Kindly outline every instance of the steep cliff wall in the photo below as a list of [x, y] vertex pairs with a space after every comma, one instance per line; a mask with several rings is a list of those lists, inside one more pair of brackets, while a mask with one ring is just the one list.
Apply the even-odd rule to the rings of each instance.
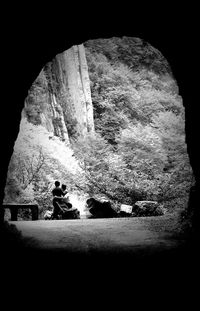
[[58, 55], [44, 67], [33, 84], [25, 101], [25, 107], [22, 115], [27, 118], [30, 123], [42, 125], [50, 132], [59, 137], [68, 144], [71, 137], [84, 136], [89, 132], [94, 132], [93, 108], [90, 87], [90, 82], [84, 46], [83, 45], [74, 46]]
[[[193, 181], [192, 171], [190, 166], [185, 139], [185, 129], [184, 108], [177, 84], [173, 76], [170, 66], [160, 52], [139, 38], [118, 38], [90, 40], [83, 44], [74, 46], [58, 55], [50, 62], [45, 65], [30, 89], [23, 109], [19, 135], [14, 148], [14, 154], [9, 168], [6, 195], [6, 200], [25, 200], [25, 192], [32, 196], [42, 208], [47, 207], [47, 200], [43, 193], [47, 193], [51, 205], [51, 189], [55, 180], [59, 180], [67, 185], [68, 190], [85, 196], [104, 195], [120, 203], [133, 204], [137, 198], [147, 200], [157, 200], [164, 203], [167, 209], [184, 208], [187, 204], [188, 192]], [[95, 135], [86, 135], [95, 131]], [[85, 138], [79, 141], [78, 137]]]
[[20, 130], [14, 146], [14, 151], [9, 164], [6, 184], [4, 202], [31, 202], [36, 200], [40, 207], [40, 214], [42, 215], [45, 209], [52, 204], [52, 196], [51, 192], [55, 179], [66, 184], [74, 205], [80, 209], [85, 204], [83, 198], [86, 193], [82, 193], [79, 186], [77, 193], [76, 179], [84, 181], [84, 174], [80, 167], [78, 162], [70, 145], [73, 138], [84, 137], [89, 133], [94, 132], [93, 108], [90, 87], [90, 83], [84, 45], [72, 46], [69, 50], [58, 55], [50, 62], [45, 65], [32, 85], [25, 100], [24, 107], [20, 124]]

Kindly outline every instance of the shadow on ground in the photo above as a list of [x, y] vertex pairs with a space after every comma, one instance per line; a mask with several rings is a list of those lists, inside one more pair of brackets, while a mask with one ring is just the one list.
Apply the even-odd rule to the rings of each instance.
[[149, 245], [132, 248], [122, 247], [116, 247], [100, 249], [91, 248], [89, 252], [78, 251], [70, 251], [66, 249], [46, 249], [38, 248], [36, 240], [22, 236], [14, 224], [4, 224], [4, 231], [3, 242], [1, 241], [1, 280], [4, 287], [4, 291], [9, 294], [9, 300], [13, 295], [17, 296], [17, 300], [27, 298], [29, 302], [38, 306], [38, 299], [42, 298], [45, 305], [55, 305], [58, 310], [59, 303], [68, 307], [69, 302], [73, 302], [73, 307], [78, 303], [91, 303], [91, 299], [95, 301], [95, 306], [108, 299], [112, 304], [118, 306], [121, 302], [124, 307], [126, 303], [136, 306], [140, 309], [145, 304], [153, 306], [157, 303], [161, 311], [168, 302], [171, 309], [171, 301], [175, 299], [179, 305], [184, 302], [186, 297], [195, 297], [196, 283], [199, 279], [199, 256], [196, 241], [190, 239], [180, 240], [176, 248], [165, 248]]
[[[168, 274], [177, 273], [184, 274], [188, 267], [190, 271], [194, 268], [198, 267], [199, 258], [198, 251], [199, 247], [196, 241], [188, 237], [180, 238], [179, 242], [176, 236], [176, 242], [174, 247], [165, 247], [161, 244], [137, 245], [134, 247], [121, 246], [117, 245], [101, 247], [92, 247], [87, 251], [82, 249], [56, 248], [44, 248], [38, 247], [37, 241], [32, 238], [22, 236], [21, 232], [17, 229], [15, 225], [5, 222], [1, 228], [1, 252], [4, 265], [8, 268], [7, 272], [14, 273], [18, 271], [22, 272], [27, 270], [31, 273], [35, 272], [45, 274], [53, 274], [57, 271], [62, 274], [68, 274], [72, 273], [77, 274], [85, 273], [100, 274], [104, 272], [121, 274], [132, 273], [136, 276], [145, 273], [159, 274], [162, 270], [162, 274]], [[173, 246], [173, 236], [167, 239], [172, 241]]]

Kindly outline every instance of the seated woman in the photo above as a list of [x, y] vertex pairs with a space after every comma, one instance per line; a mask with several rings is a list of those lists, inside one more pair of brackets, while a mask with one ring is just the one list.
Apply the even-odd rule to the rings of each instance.
[[66, 185], [62, 185], [60, 188], [60, 184], [57, 180], [55, 183], [55, 187], [52, 192], [53, 196], [53, 205], [54, 209], [53, 212], [51, 220], [52, 219], [62, 219], [75, 219], [80, 218], [80, 213], [77, 208], [73, 208], [71, 203], [69, 201], [68, 191], [66, 189]]
[[62, 196], [62, 203], [65, 203], [68, 208], [71, 208], [72, 206], [73, 205], [69, 202], [69, 198], [68, 191], [66, 189], [66, 185], [62, 184], [61, 188], [63, 193]]
[[69, 198], [68, 191], [66, 189], [66, 185], [63, 184], [61, 187], [61, 188], [63, 192], [62, 201], [61, 206], [63, 210], [63, 213], [62, 218], [65, 219], [79, 219], [80, 217], [80, 213], [78, 209], [74, 207], [71, 206], [73, 205], [69, 202]]

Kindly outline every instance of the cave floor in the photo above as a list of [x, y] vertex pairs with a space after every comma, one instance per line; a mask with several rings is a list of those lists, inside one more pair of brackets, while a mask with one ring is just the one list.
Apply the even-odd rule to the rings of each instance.
[[[83, 280], [89, 278], [107, 278], [109, 274], [118, 279], [118, 278], [132, 275], [131, 282], [133, 279], [140, 281], [143, 276], [152, 282], [155, 278], [160, 281], [176, 277], [180, 281], [182, 277], [185, 284], [187, 276], [198, 275], [199, 259], [196, 250], [196, 243], [194, 246], [188, 242], [187, 238], [180, 233], [177, 215], [170, 214], [162, 216], [152, 217], [115, 218], [105, 219], [49, 220], [25, 221], [10, 221], [9, 224], [14, 224], [21, 233], [23, 244], [12, 251], [7, 251], [7, 256], [5, 256], [5, 272], [14, 275], [23, 274], [26, 279], [28, 270], [28, 276], [35, 277], [38, 283], [38, 277], [43, 276], [44, 280], [50, 278], [59, 276], [67, 279], [71, 273], [73, 281], [75, 277]], [[191, 273], [191, 269], [195, 270]]]
[[183, 245], [184, 241], [177, 233], [177, 219], [171, 215], [166, 216], [150, 217], [97, 219], [56, 220], [21, 221], [12, 222], [27, 240], [27, 245], [32, 248], [42, 250], [66, 251], [72, 253], [76, 253], [91, 254], [95, 252], [108, 253], [136, 253], [141, 256], [145, 256], [153, 252], [166, 251], [174, 250]]

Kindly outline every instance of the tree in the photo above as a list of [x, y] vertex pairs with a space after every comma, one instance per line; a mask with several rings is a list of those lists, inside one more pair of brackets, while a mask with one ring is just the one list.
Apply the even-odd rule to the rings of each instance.
[[134, 181], [135, 187], [136, 187], [145, 194], [146, 198], [157, 197], [158, 193], [158, 181], [161, 175], [166, 162], [167, 158], [165, 151], [162, 146], [162, 142], [160, 138], [151, 126], [142, 126], [139, 122], [138, 124], [122, 131], [117, 141], [118, 145], [118, 152], [122, 157], [126, 164], [128, 170], [128, 174], [127, 178]]
[[[111, 185], [113, 176], [121, 182], [117, 187], [118, 195], [124, 199], [128, 197], [132, 189], [138, 189], [143, 198], [156, 199], [163, 202], [171, 202], [167, 206], [175, 206], [179, 200], [179, 206], [185, 206], [192, 179], [192, 172], [188, 160], [184, 129], [184, 110], [181, 98], [178, 94], [178, 86], [173, 76], [169, 65], [159, 51], [140, 39], [123, 37], [123, 38], [102, 39], [86, 42], [86, 48], [88, 65], [91, 83], [91, 87], [94, 110], [95, 130], [113, 147], [110, 158], [115, 159], [115, 163], [112, 167], [113, 172], [117, 169], [117, 174], [109, 172], [109, 181]], [[116, 191], [112, 185], [112, 192]]]
[[[33, 153], [31, 157], [19, 152], [14, 152], [11, 159], [8, 170], [7, 182], [5, 190], [5, 195], [4, 200], [5, 202], [28, 203], [35, 202], [39, 203], [41, 201], [39, 199], [42, 195], [42, 199], [45, 200], [49, 195], [49, 183], [45, 182], [46, 181], [44, 171], [46, 163], [44, 154], [41, 147]], [[30, 216], [30, 212], [28, 211], [21, 211], [20, 216], [25, 218]]]
[[189, 162], [189, 158], [187, 152], [187, 148], [185, 140], [185, 131], [184, 120], [182, 116], [180, 115], [177, 116], [174, 112], [171, 111], [161, 112], [153, 116], [152, 121], [153, 119], [152, 125], [162, 140], [163, 146], [167, 155], [167, 160], [166, 164], [164, 168], [164, 175], [168, 174], [167, 182], [165, 183], [165, 187], [162, 187], [162, 200], [178, 200], [178, 205], [183, 207], [187, 205], [188, 198], [189, 194], [189, 190], [193, 182], [193, 176], [191, 167]]
[[102, 137], [98, 134], [94, 135], [88, 135], [86, 139], [81, 139], [75, 142], [73, 147], [77, 158], [80, 162], [80, 164], [85, 173], [85, 183], [88, 189], [88, 193], [91, 195], [103, 195], [112, 201], [116, 203], [129, 202], [129, 203], [142, 196], [140, 189], [136, 189], [130, 177], [130, 170], [122, 159], [121, 155], [116, 153], [114, 148]]

